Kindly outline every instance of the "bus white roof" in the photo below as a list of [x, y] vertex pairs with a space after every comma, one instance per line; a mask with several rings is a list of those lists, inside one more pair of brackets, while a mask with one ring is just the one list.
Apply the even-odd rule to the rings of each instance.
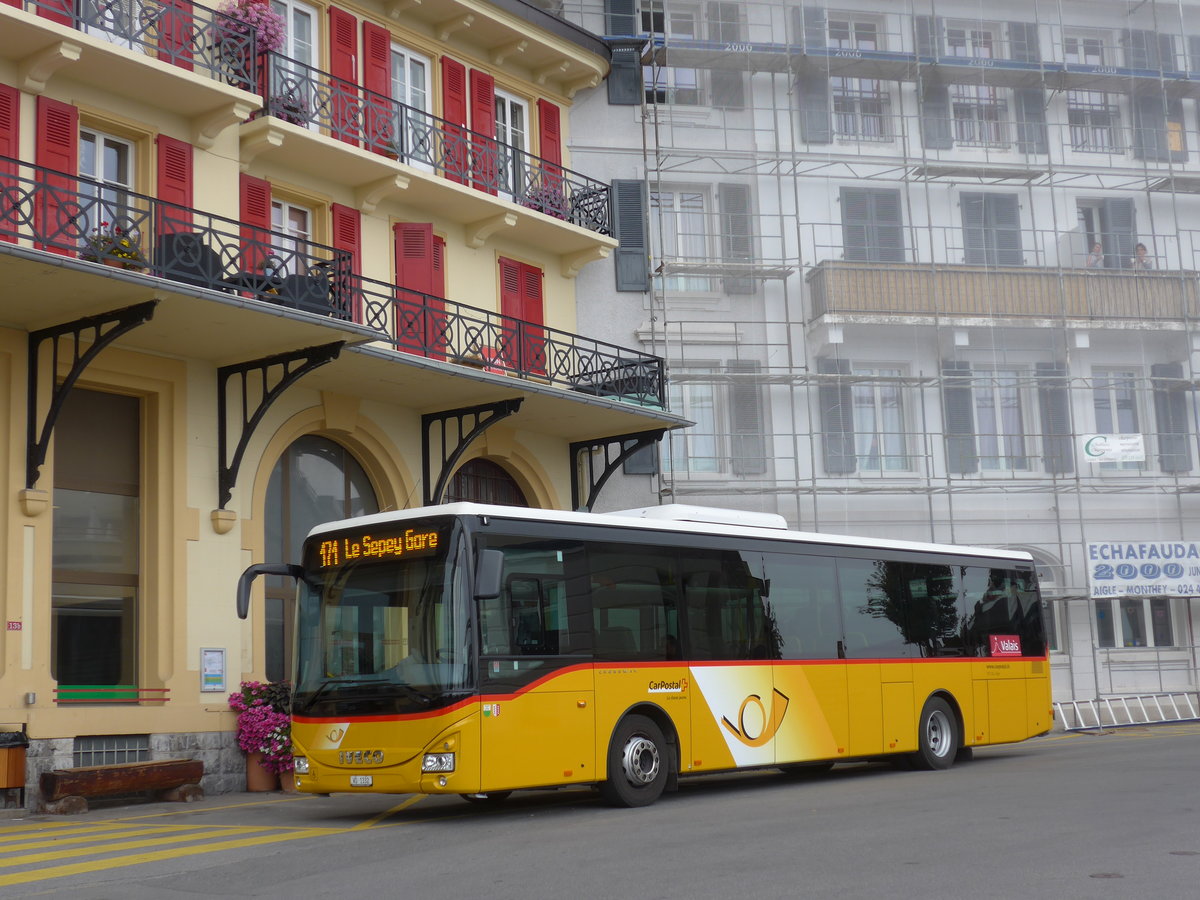
[[[406, 520], [436, 516], [479, 516], [536, 521], [546, 523], [582, 524], [705, 535], [739, 535], [835, 546], [849, 546], [889, 550], [901, 550], [1000, 558], [1032, 563], [1032, 556], [1025, 551], [929, 543], [857, 536], [794, 531], [786, 529], [786, 521], [781, 516], [732, 510], [679, 505], [670, 505], [609, 513], [593, 513], [482, 504], [470, 502], [454, 503], [385, 512], [321, 524], [310, 530], [309, 537], [349, 528], [362, 528], [401, 523]], [[664, 510], [655, 515], [651, 510]]]

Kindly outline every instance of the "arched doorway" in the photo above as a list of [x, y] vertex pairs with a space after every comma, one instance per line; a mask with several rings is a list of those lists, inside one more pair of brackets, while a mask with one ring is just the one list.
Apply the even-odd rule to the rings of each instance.
[[[272, 471], [267, 487], [265, 517], [265, 561], [271, 563], [299, 562], [302, 543], [310, 528], [322, 522], [378, 512], [379, 507], [375, 491], [361, 465], [345, 448], [325, 437], [306, 435], [293, 442], [284, 452]], [[294, 596], [295, 586], [291, 579], [270, 576], [266, 581], [266, 630], [265, 673], [271, 682], [290, 678]]]
[[523, 491], [512, 476], [498, 464], [485, 459], [474, 459], [466, 463], [454, 473], [446, 489], [445, 502], [468, 501], [522, 507], [530, 507]]

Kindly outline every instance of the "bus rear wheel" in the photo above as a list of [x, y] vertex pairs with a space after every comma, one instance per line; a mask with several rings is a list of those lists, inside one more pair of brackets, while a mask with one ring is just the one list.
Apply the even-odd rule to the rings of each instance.
[[954, 762], [959, 746], [959, 735], [957, 719], [949, 704], [941, 697], [931, 697], [926, 702], [921, 713], [918, 728], [918, 750], [909, 757], [914, 768], [926, 770], [947, 770]]
[[639, 715], [629, 715], [619, 723], [610, 742], [607, 763], [608, 779], [600, 784], [601, 795], [611, 806], [626, 807], [639, 807], [651, 805], [661, 796], [667, 783], [670, 766], [666, 741], [659, 726], [650, 718]]

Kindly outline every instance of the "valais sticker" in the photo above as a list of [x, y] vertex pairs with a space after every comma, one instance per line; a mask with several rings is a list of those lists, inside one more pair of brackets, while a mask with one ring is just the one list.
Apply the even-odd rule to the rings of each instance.
[[990, 639], [990, 649], [992, 657], [1018, 657], [1022, 655], [1020, 639], [1018, 635], [1011, 635], [991, 634]]

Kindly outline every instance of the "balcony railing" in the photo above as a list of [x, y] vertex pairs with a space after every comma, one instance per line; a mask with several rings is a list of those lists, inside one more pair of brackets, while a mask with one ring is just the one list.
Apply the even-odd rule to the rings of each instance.
[[203, 73], [212, 78], [246, 90], [255, 91], [257, 48], [254, 33], [240, 33], [241, 24], [228, 15], [187, 0], [36, 0], [17, 0], [17, 5], [47, 19], [182, 68]]
[[808, 274], [813, 318], [830, 313], [1004, 317], [1049, 317], [1176, 320], [1200, 316], [1199, 272], [1001, 267], [943, 264], [852, 262], [827, 260], [813, 267]]
[[400, 352], [462, 364], [494, 373], [517, 375], [581, 392], [661, 408], [665, 406], [663, 362], [658, 357], [437, 297], [401, 289], [354, 273], [351, 255], [345, 251], [46, 168], [0, 156], [0, 250], [13, 243], [110, 267], [144, 273], [193, 288], [202, 288], [365, 325]]
[[611, 234], [607, 185], [485, 135], [480, 134], [273, 52], [261, 54], [263, 110], [270, 115], [461, 183], [604, 235]]

